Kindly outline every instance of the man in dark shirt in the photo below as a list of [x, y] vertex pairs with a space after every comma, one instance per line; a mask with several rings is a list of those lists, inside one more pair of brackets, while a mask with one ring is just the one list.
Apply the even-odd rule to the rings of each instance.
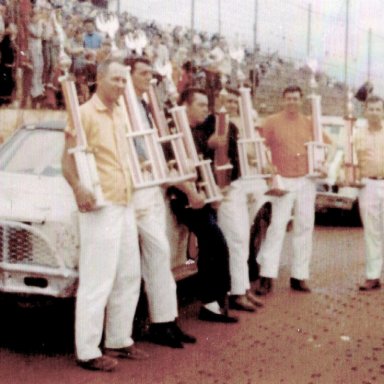
[[[228, 259], [229, 259], [228, 248], [224, 236], [217, 223], [216, 213], [210, 204], [206, 204], [203, 194], [195, 189], [194, 183], [186, 182], [169, 189], [171, 200], [170, 205], [179, 222], [187, 226], [197, 237], [199, 250], [198, 261], [198, 271], [200, 298], [203, 305], [199, 314], [199, 320], [229, 323], [237, 323], [237, 318], [229, 316], [223, 309], [226, 296], [230, 288], [230, 283]], [[185, 106], [192, 133], [198, 153], [204, 154], [207, 150], [206, 132], [201, 125], [205, 120], [208, 114], [208, 98], [203, 90], [190, 88], [184, 91], [180, 97], [180, 104]]]
[[[263, 305], [250, 290], [248, 263], [250, 236], [250, 219], [247, 204], [247, 196], [239, 172], [239, 162], [237, 146], [238, 133], [238, 129], [233, 122], [229, 122], [227, 134], [222, 135], [215, 132], [215, 116], [211, 116], [206, 121], [204, 125], [205, 135], [201, 135], [201, 139], [205, 140], [205, 144], [208, 148], [204, 155], [214, 160], [215, 152], [221, 148], [225, 149], [228, 161], [232, 166], [231, 172], [228, 178], [228, 184], [225, 188], [225, 197], [218, 208], [218, 223], [226, 239], [229, 250], [229, 264], [231, 280], [231, 289], [229, 301], [230, 308], [243, 311], [254, 312], [257, 306]], [[232, 115], [237, 109], [239, 93], [233, 89], [228, 89], [222, 97], [223, 105]]]

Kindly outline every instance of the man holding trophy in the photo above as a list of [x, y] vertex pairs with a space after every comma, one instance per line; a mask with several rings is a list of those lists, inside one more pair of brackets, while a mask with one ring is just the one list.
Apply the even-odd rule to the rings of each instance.
[[[199, 158], [206, 152], [207, 143], [205, 139], [206, 133], [203, 124], [208, 115], [208, 97], [204, 90], [197, 88], [188, 88], [181, 93], [179, 101], [180, 107], [174, 109], [174, 117], [181, 113], [180, 122], [184, 121], [191, 133], [191, 140], [190, 147], [194, 149], [196, 164], [209, 165], [206, 169], [199, 167], [201, 180], [195, 184], [190, 182], [179, 184], [169, 190], [171, 208], [179, 222], [187, 226], [189, 230], [195, 234], [198, 241], [199, 254], [198, 259], [198, 274], [200, 299], [202, 303], [199, 314], [199, 319], [203, 321], [226, 323], [236, 323], [239, 319], [228, 315], [226, 304], [227, 293], [230, 289], [229, 260], [229, 253], [225, 237], [217, 223], [216, 213], [209, 201], [219, 201], [223, 198], [220, 193], [216, 196], [209, 197], [205, 191], [217, 189], [211, 170], [210, 162]], [[203, 184], [206, 188], [199, 189]], [[181, 118], [183, 114], [185, 119]]]
[[[229, 118], [236, 119], [238, 115], [240, 93], [236, 89], [228, 88], [221, 91], [220, 100], [223, 108], [214, 115], [210, 116], [205, 123], [207, 148], [204, 156], [214, 159], [216, 176], [220, 186], [225, 190], [225, 197], [219, 206], [217, 212], [219, 225], [226, 239], [229, 251], [229, 264], [231, 280], [231, 290], [229, 298], [229, 307], [236, 310], [255, 312], [257, 306], [263, 306], [250, 289], [248, 262], [250, 236], [251, 218], [248, 212], [246, 192], [241, 179], [241, 169], [237, 145], [239, 134], [239, 129]], [[228, 121], [225, 128], [220, 132], [220, 113], [227, 115]], [[222, 156], [230, 167], [218, 167], [218, 156]], [[226, 174], [225, 183], [221, 182], [222, 173]]]
[[[77, 361], [80, 366], [86, 369], [104, 371], [113, 371], [117, 365], [116, 357], [135, 359], [147, 358], [146, 354], [135, 347], [131, 338], [133, 321], [140, 291], [140, 256], [136, 223], [133, 204], [130, 171], [126, 156], [127, 148], [124, 132], [124, 113], [122, 103], [118, 102], [123, 93], [127, 83], [127, 67], [115, 61], [105, 61], [99, 65], [97, 75], [97, 90], [90, 100], [79, 108], [73, 82], [63, 80], [63, 87], [70, 119], [66, 130], [66, 144], [62, 159], [64, 175], [72, 189], [80, 212], [79, 218], [81, 245], [79, 264], [79, 284], [76, 303], [75, 338]], [[92, 159], [96, 169], [87, 188], [84, 182], [88, 173], [92, 174]], [[104, 322], [105, 326], [104, 355], [99, 346], [102, 338]], [[67, 87], [68, 82], [73, 87]]]
[[[301, 111], [303, 100], [303, 92], [299, 86], [289, 86], [283, 92], [283, 110], [267, 118], [262, 127], [262, 133], [265, 138], [265, 144], [271, 149], [272, 161], [277, 169], [277, 173], [281, 175], [284, 187], [289, 192], [283, 196], [273, 198], [271, 223], [267, 231], [265, 240], [261, 247], [257, 260], [261, 267], [259, 286], [256, 292], [260, 295], [264, 295], [270, 292], [272, 288], [272, 282], [278, 275], [280, 256], [287, 225], [291, 217], [293, 208], [293, 254], [290, 284], [291, 289], [302, 292], [311, 292], [306, 282], [309, 277], [309, 268], [312, 251], [312, 238], [314, 226], [314, 222], [316, 187], [314, 178], [309, 170], [314, 167], [308, 155], [308, 143], [315, 143], [316, 137], [311, 121]], [[325, 141], [320, 130], [321, 141]]]
[[[171, 269], [171, 251], [169, 241], [166, 234], [166, 210], [162, 188], [157, 186], [134, 190], [133, 198], [139, 235], [140, 236], [142, 273], [148, 300], [151, 323], [148, 336], [149, 341], [174, 348], [183, 348], [183, 343], [196, 343], [196, 338], [182, 331], [175, 320], [178, 315], [177, 305], [176, 284]], [[135, 94], [130, 102], [138, 104], [144, 128], [148, 130], [155, 129], [146, 102], [143, 98], [144, 94], [148, 92], [153, 73], [150, 63], [146, 58], [135, 58], [126, 62], [131, 68], [132, 82]], [[142, 142], [138, 141], [138, 148]], [[141, 154], [145, 157], [146, 153]]]
[[357, 130], [353, 142], [354, 149], [356, 154], [359, 177], [361, 178], [364, 186], [360, 191], [359, 196], [359, 203], [360, 213], [364, 229], [365, 250], [366, 256], [366, 266], [365, 271], [366, 279], [364, 284], [358, 288], [362, 291], [369, 291], [381, 288], [380, 278], [383, 262], [383, 250], [384, 180], [384, 131], [383, 127], [384, 107], [384, 100], [376, 96], [368, 96], [366, 101], [365, 114], [367, 125]]

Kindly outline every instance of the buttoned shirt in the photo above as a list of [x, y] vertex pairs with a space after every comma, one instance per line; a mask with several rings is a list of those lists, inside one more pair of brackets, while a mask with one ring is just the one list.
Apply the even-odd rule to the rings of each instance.
[[[80, 107], [81, 120], [87, 141], [88, 147], [94, 154], [101, 185], [104, 197], [107, 201], [117, 204], [127, 204], [130, 200], [132, 193], [132, 186], [128, 163], [128, 147], [125, 135], [126, 120], [125, 117], [123, 103], [116, 104], [112, 111], [107, 108], [95, 93], [91, 99]], [[70, 121], [69, 122], [65, 131], [75, 137], [76, 133]]]
[[[308, 160], [307, 147], [305, 144], [314, 140], [312, 123], [311, 119], [300, 113], [292, 117], [283, 111], [269, 117], [264, 121], [261, 132], [265, 140], [265, 144], [270, 148], [272, 157], [272, 163], [276, 166], [278, 174], [285, 177], [300, 177], [308, 174]], [[323, 135], [325, 143], [330, 143], [329, 136]]]
[[384, 131], [383, 124], [381, 129], [376, 131], [369, 130], [367, 125], [365, 126], [359, 127], [355, 133], [353, 142], [361, 177], [365, 177], [384, 178]]

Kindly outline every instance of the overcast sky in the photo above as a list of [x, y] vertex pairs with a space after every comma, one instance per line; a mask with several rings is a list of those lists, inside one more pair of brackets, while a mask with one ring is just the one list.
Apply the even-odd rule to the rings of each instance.
[[[279, 51], [281, 56], [303, 61], [307, 58], [308, 5], [312, 4], [311, 23], [311, 56], [317, 59], [322, 69], [340, 80], [344, 81], [344, 65], [346, 6], [347, 0], [259, 0], [257, 16], [257, 39], [262, 51]], [[371, 78], [375, 85], [376, 92], [384, 94], [384, 70], [382, 63], [384, 56], [384, 0], [349, 0], [350, 6], [348, 73], [348, 82], [353, 86], [358, 86], [368, 78], [368, 30], [372, 28], [371, 63]], [[221, 1], [221, 32], [230, 39], [238, 38], [252, 46], [255, 15], [255, 0], [195, 0], [195, 29], [218, 32], [219, 28], [218, 5]], [[191, 8], [192, 0], [120, 0], [121, 8], [143, 19], [154, 19], [161, 23], [191, 26]]]

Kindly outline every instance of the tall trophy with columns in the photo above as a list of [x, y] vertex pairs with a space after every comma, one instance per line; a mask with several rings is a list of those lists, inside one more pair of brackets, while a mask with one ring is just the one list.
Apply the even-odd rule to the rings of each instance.
[[240, 171], [242, 179], [266, 179], [271, 187], [265, 194], [276, 196], [282, 196], [287, 192], [284, 188], [282, 184], [281, 176], [271, 172], [273, 168], [269, 152], [264, 143], [265, 139], [261, 137], [255, 128], [252, 104], [250, 92], [250, 88], [241, 87], [239, 90], [239, 108], [242, 128], [240, 137], [237, 141], [239, 158]]
[[66, 54], [64, 49], [65, 35], [64, 29], [58, 20], [55, 13], [52, 14], [54, 27], [60, 43], [59, 58], [60, 65], [64, 73], [59, 79], [61, 86], [69, 121], [72, 125], [76, 133], [76, 146], [72, 148], [68, 151], [74, 158], [80, 182], [83, 186], [93, 193], [96, 201], [96, 207], [100, 208], [106, 204], [101, 186], [100, 179], [93, 149], [89, 147], [82, 123], [80, 111], [80, 106], [78, 98], [74, 79], [70, 75], [68, 71], [71, 64], [71, 60]]
[[348, 91], [347, 97], [346, 114], [344, 118], [345, 134], [345, 139], [344, 146], [345, 150], [344, 157], [344, 163], [345, 183], [347, 186], [361, 188], [363, 185], [360, 178], [357, 162], [356, 154], [354, 150], [353, 139], [353, 134], [355, 123], [357, 119], [354, 115], [352, 99], [354, 94], [349, 90]]
[[309, 60], [308, 65], [311, 70], [311, 75], [310, 84], [311, 92], [309, 97], [311, 104], [313, 131], [313, 140], [307, 143], [306, 142], [308, 161], [308, 175], [306, 176], [316, 178], [323, 176], [324, 167], [326, 160], [327, 146], [323, 141], [321, 117], [322, 116], [321, 109], [321, 96], [315, 93], [317, 86], [315, 75], [317, 64], [316, 60]]

